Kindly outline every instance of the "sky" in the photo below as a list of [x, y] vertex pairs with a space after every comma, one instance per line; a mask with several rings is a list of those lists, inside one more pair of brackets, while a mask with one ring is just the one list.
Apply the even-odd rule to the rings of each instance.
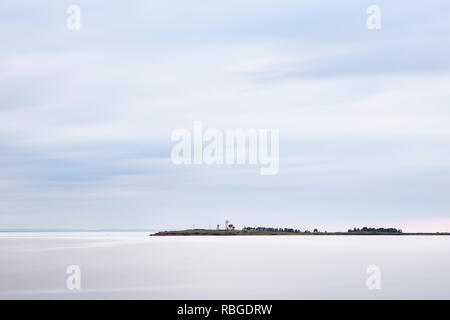
[[[270, 226], [333, 231], [365, 226], [401, 228], [405, 231], [450, 231], [450, 26], [448, 1], [238, 1], [138, 1], [114, 3], [109, 1], [65, 0], [34, 2], [19, 0], [0, 2], [0, 228], [167, 229], [216, 226], [228, 219], [236, 226]], [[171, 162], [172, 132], [178, 128], [192, 129], [194, 121], [201, 121], [207, 129], [247, 128], [280, 129], [280, 165], [278, 175], [261, 176], [256, 165], [175, 165]], [[367, 7], [375, 4], [381, 8], [381, 30], [367, 29]], [[74, 4], [80, 7], [81, 26], [80, 30], [69, 30], [66, 24], [68, 7]]]

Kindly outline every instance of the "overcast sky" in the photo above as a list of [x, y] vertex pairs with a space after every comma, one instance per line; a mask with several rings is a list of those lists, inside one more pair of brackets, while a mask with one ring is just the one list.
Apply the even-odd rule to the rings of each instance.
[[[0, 228], [160, 228], [164, 229], [214, 226], [228, 218], [236, 225], [294, 227], [302, 229], [341, 230], [356, 226], [395, 226], [407, 231], [450, 231], [450, 26], [448, 1], [205, 1], [81, 1], [7, 1], [0, 2]], [[205, 128], [275, 128], [280, 130], [280, 167], [278, 175], [261, 176], [256, 165], [227, 166], [185, 165], [175, 166], [170, 159], [172, 131], [178, 128], [192, 129], [194, 120], [201, 120]], [[81, 30], [70, 30], [66, 27], [67, 9], [72, 3], [81, 7]], [[373, 3], [381, 7], [381, 30], [368, 30], [366, 8]]]

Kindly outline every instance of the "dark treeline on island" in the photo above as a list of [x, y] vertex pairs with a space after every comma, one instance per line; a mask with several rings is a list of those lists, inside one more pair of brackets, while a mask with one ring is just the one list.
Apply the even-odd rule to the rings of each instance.
[[[242, 231], [247, 232], [257, 231], [262, 232], [283, 232], [298, 233], [303, 232], [298, 229], [288, 228], [283, 228], [265, 227], [244, 227], [242, 230]], [[304, 231], [307, 232], [309, 231]]]
[[[267, 232], [288, 233], [310, 233], [310, 231], [308, 230], [301, 231], [300, 229], [288, 228], [261, 227], [245, 227], [241, 230], [244, 232], [252, 232], [256, 231], [261, 232]], [[402, 233], [402, 229], [390, 228], [382, 228], [365, 227], [359, 228], [348, 229], [348, 233]], [[313, 233], [327, 233], [326, 231], [322, 232], [317, 229], [313, 229]]]
[[366, 232], [371, 233], [402, 233], [402, 231], [401, 229], [391, 228], [372, 228], [364, 227], [360, 229], [360, 228], [349, 229], [348, 232], [351, 233], [362, 233]]

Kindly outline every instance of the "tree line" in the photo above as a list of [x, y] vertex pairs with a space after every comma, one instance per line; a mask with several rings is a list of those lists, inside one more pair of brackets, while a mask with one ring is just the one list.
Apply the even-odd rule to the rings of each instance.
[[391, 228], [372, 228], [364, 227], [362, 228], [357, 228], [349, 229], [348, 231], [349, 233], [354, 232], [356, 233], [361, 232], [365, 232], [384, 233], [402, 233], [402, 231], [401, 229]]
[[[289, 233], [312, 233], [308, 230], [302, 231], [300, 229], [290, 228], [263, 227], [242, 227], [242, 231], [270, 232]], [[348, 233], [366, 233], [364, 232], [371, 233], [402, 233], [402, 229], [390, 228], [380, 228], [366, 227], [358, 228], [348, 229]], [[313, 232], [318, 234], [319, 230], [318, 229], [314, 229]]]
[[[244, 231], [251, 231], [270, 232], [276, 232], [295, 233], [300, 233], [302, 232], [307, 233], [311, 232], [309, 230], [301, 231], [300, 229], [288, 228], [284, 228], [266, 227], [245, 227], [241, 230]], [[314, 229], [313, 233], [314, 232], [319, 232], [318, 229]]]

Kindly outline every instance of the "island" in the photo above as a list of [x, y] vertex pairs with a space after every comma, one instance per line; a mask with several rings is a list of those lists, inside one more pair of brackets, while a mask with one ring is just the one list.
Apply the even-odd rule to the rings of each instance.
[[422, 235], [431, 235], [435, 236], [446, 235], [450, 235], [448, 232], [442, 233], [438, 232], [432, 233], [404, 233], [401, 229], [391, 228], [372, 228], [366, 227], [349, 229], [345, 232], [335, 232], [319, 231], [317, 228], [312, 231], [292, 228], [255, 227], [245, 227], [240, 230], [238, 230], [234, 228], [218, 229], [188, 229], [184, 230], [162, 231], [150, 235], [153, 236], [250, 236], [267, 235], [316, 236], [322, 235], [331, 236], [359, 236], [370, 235], [399, 236]]

